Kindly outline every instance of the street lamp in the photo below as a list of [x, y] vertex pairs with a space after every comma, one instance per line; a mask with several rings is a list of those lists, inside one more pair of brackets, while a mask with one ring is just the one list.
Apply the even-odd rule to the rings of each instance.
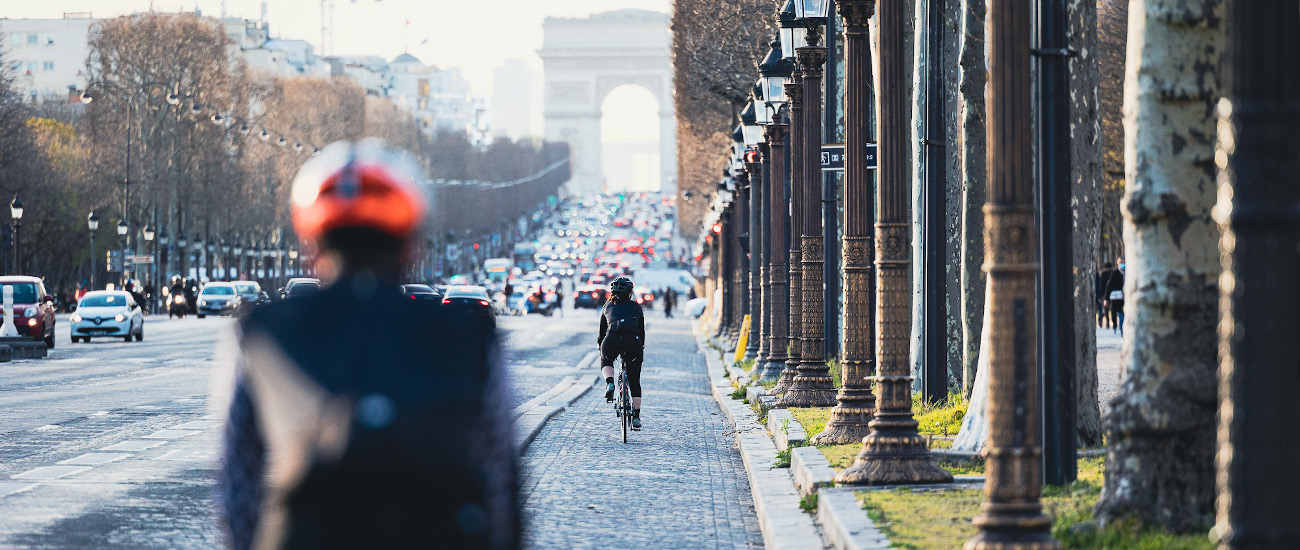
[[777, 40], [772, 42], [766, 56], [759, 66], [760, 73], [759, 84], [763, 91], [763, 98], [770, 113], [768, 116], [769, 124], [773, 116], [788, 100], [785, 90], [785, 85], [793, 71], [793, 59], [784, 56], [784, 50], [781, 41]]
[[780, 44], [780, 50], [784, 58], [789, 59], [795, 58], [795, 49], [807, 46], [807, 29], [797, 15], [796, 3], [801, 0], [787, 0], [778, 13]]
[[96, 272], [94, 259], [95, 251], [94, 241], [95, 233], [99, 227], [99, 219], [92, 209], [87, 218], [87, 226], [89, 230], [90, 248], [90, 268], [89, 287], [87, 290], [95, 290], [95, 272]]
[[178, 257], [178, 265], [180, 276], [183, 280], [188, 278], [188, 268], [187, 270], [188, 257], [187, 240], [183, 232], [177, 233], [176, 242], [176, 249], [179, 254]]
[[[754, 148], [762, 139], [761, 125], [759, 126], [756, 115], [755, 103], [750, 102], [741, 112], [741, 121], [742, 137], [743, 143], [746, 148]], [[743, 152], [741, 157], [743, 161]]]
[[129, 226], [125, 220], [121, 220], [116, 227], [117, 234], [119, 238], [119, 251], [120, 253], [119, 260], [121, 264], [121, 278], [125, 279], [126, 275], [125, 264], [125, 255], [126, 237], [129, 231]]
[[[160, 254], [155, 260], [159, 268], [159, 275], [157, 283], [159, 288], [167, 283], [165, 279], [166, 274], [169, 270], [170, 257], [171, 255], [168, 249], [169, 239], [168, 233], [164, 230], [158, 233], [157, 238], [158, 247]], [[160, 261], [165, 257], [167, 261]]]
[[[155, 287], [156, 273], [156, 263], [157, 257], [155, 245], [155, 238], [156, 234], [152, 225], [146, 225], [142, 231], [142, 235], [146, 243], [146, 247], [149, 247], [154, 257], [153, 259], [155, 263], [150, 264], [150, 276], [148, 279], [148, 284], [151, 291]], [[149, 311], [153, 313], [152, 296], [149, 297]]]
[[12, 239], [13, 237], [13, 272], [17, 274], [21, 273], [21, 268], [19, 260], [19, 256], [20, 252], [19, 247], [19, 232], [21, 225], [21, 219], [23, 215], [23, 206], [16, 194], [10, 205], [13, 230]]

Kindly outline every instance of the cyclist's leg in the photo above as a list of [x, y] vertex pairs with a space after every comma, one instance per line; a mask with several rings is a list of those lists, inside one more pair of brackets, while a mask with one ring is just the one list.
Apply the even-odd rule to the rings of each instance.
[[614, 373], [613, 363], [617, 355], [617, 350], [607, 337], [600, 350], [600, 357], [602, 368], [602, 375], [607, 384], [606, 401], [612, 401], [614, 392]]
[[632, 403], [634, 410], [640, 410], [642, 401], [642, 390], [640, 382], [642, 364], [644, 355], [643, 350], [639, 347], [626, 350], [622, 353], [622, 358], [624, 366], [628, 374], [630, 393], [632, 397]]

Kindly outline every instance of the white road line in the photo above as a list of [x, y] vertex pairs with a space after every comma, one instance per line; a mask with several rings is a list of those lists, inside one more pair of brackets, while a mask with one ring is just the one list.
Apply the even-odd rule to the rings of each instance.
[[58, 465], [60, 466], [47, 466], [39, 467], [11, 476], [15, 479], [24, 479], [42, 481], [54, 480], [73, 475], [75, 475], [93, 469], [89, 466]]
[[58, 464], [65, 465], [75, 465], [96, 466], [118, 461], [130, 456], [130, 453], [117, 453], [89, 452], [70, 459], [59, 461]]

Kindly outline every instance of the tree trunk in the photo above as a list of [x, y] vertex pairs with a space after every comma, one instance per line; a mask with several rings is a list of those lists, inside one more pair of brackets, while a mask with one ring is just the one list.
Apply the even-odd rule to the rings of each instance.
[[960, 128], [957, 134], [960, 171], [961, 201], [959, 209], [961, 226], [960, 261], [961, 298], [960, 302], [962, 393], [969, 398], [975, 386], [981, 346], [981, 337], [984, 320], [985, 277], [983, 271], [983, 218], [982, 207], [985, 201], [986, 170], [985, 145], [985, 85], [987, 78], [984, 37], [985, 0], [961, 0], [961, 50], [959, 60], [959, 96], [958, 113]]
[[1108, 447], [1106, 484], [1096, 512], [1103, 523], [1131, 516], [1179, 533], [1204, 529], [1213, 517], [1217, 350], [1216, 334], [1219, 263], [1217, 246], [1219, 231], [1209, 215], [1217, 197], [1213, 158], [1216, 135], [1215, 105], [1219, 97], [1219, 65], [1224, 41], [1222, 0], [1185, 0], [1176, 4], [1159, 0], [1135, 0], [1130, 8], [1128, 62], [1125, 83], [1125, 149], [1127, 189], [1123, 201], [1125, 249], [1130, 256], [1124, 290], [1127, 334], [1123, 346], [1125, 380], [1106, 422]]
[[1096, 350], [1094, 273], [1097, 267], [1094, 257], [1098, 242], [1098, 207], [1101, 175], [1100, 135], [1098, 106], [1100, 77], [1097, 56], [1097, 13], [1095, 0], [1070, 0], [1068, 7], [1068, 42], [1078, 53], [1070, 62], [1071, 172], [1073, 232], [1073, 296], [1077, 407], [1076, 425], [1080, 447], [1101, 445], [1101, 427], [1097, 388]]
[[927, 156], [932, 148], [925, 145], [928, 102], [933, 101], [929, 96], [929, 86], [931, 57], [929, 49], [927, 18], [929, 0], [916, 0], [910, 4], [913, 9], [911, 20], [914, 31], [911, 52], [911, 82], [909, 133], [909, 142], [913, 145], [907, 153], [910, 164], [912, 216], [911, 220], [912, 264], [911, 276], [912, 308], [909, 346], [911, 359], [912, 392], [922, 392], [926, 369], [926, 312], [927, 291], [925, 278], [927, 246], [925, 226], [927, 204], [925, 198], [926, 184], [929, 180]]
[[962, 182], [960, 169], [959, 124], [958, 104], [959, 100], [959, 63], [962, 40], [959, 30], [963, 9], [961, 0], [946, 0], [938, 32], [942, 32], [943, 110], [944, 139], [943, 149], [935, 153], [944, 155], [945, 175], [945, 261], [944, 270], [946, 313], [944, 323], [946, 336], [945, 361], [947, 368], [949, 393], [960, 390], [962, 385], [963, 371], [962, 317], [961, 312], [961, 256], [962, 240], [960, 210], [962, 195]]
[[[969, 405], [958, 434], [953, 441], [952, 450], [967, 452], [981, 452], [987, 439], [987, 402], [988, 386], [987, 375], [989, 343], [985, 340], [976, 344], [977, 354], [975, 373], [970, 385], [971, 389]], [[991, 316], [986, 307], [981, 313], [980, 327], [978, 333], [987, 337]], [[987, 285], [983, 285], [980, 303], [986, 303], [988, 289]]]

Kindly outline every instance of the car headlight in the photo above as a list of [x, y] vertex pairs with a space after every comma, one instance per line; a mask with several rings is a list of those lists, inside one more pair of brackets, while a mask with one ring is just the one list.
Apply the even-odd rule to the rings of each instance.
[[34, 318], [35, 317], [28, 319], [28, 323], [27, 321], [28, 326], [33, 327], [37, 326], [38, 319]]
[[126, 318], [124, 314], [120, 313], [113, 318], [118, 322], [123, 322]]
[[78, 323], [82, 321], [82, 319], [79, 315], [74, 313], [70, 317], [70, 321], [74, 323]]
[[198, 300], [198, 305], [201, 306], [205, 306], [207, 302], [203, 299], [199, 299], [201, 300]]
[[29, 307], [24, 310], [23, 315], [25, 317], [35, 317], [37, 314], [37, 309], [34, 307]]

